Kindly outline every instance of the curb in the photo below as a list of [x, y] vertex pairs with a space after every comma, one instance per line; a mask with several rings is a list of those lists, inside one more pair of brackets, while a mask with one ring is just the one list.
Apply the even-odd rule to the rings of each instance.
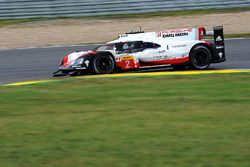
[[195, 71], [174, 71], [168, 72], [170, 71], [160, 72], [155, 72], [137, 73], [127, 73], [113, 74], [95, 75], [80, 76], [76, 77], [58, 80], [54, 79], [48, 80], [41, 80], [31, 81], [19, 82], [2, 85], [3, 86], [23, 86], [27, 85], [46, 84], [52, 82], [56, 82], [68, 80], [73, 79], [90, 79], [109, 78], [115, 78], [130, 77], [134, 77], [151, 76], [149, 77], [158, 76], [177, 75], [192, 75], [211, 74], [222, 74], [241, 73], [250, 73], [250, 69], [228, 69], [224, 70], [213, 70]]

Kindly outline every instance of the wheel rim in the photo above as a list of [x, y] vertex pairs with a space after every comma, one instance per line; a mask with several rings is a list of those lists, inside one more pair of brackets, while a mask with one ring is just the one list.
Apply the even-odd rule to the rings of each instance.
[[111, 61], [105, 58], [101, 58], [99, 61], [98, 65], [101, 70], [104, 71], [108, 70], [109, 69], [111, 65]]
[[195, 64], [199, 67], [209, 66], [208, 65], [208, 57], [207, 53], [203, 51], [201, 51], [197, 52], [198, 53], [194, 56], [193, 60]]
[[102, 57], [101, 57], [98, 59], [97, 60], [96, 64], [98, 72], [96, 73], [110, 73], [112, 72], [114, 67], [114, 62], [113, 64], [112, 58], [104, 56]]

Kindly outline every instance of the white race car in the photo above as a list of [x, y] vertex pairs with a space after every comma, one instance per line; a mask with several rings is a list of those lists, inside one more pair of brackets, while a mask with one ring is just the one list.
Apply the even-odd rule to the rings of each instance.
[[[180, 29], [166, 30], [158, 32], [142, 32], [142, 31], [126, 33], [121, 35], [117, 39], [104, 44], [91, 51], [82, 51], [71, 53], [65, 56], [62, 61], [58, 71], [53, 74], [56, 76], [61, 75], [79, 75], [87, 73], [102, 74], [107, 74], [119, 71], [133, 70], [147, 67], [163, 65], [170, 65], [174, 68], [179, 69], [189, 67], [199, 70], [207, 69], [211, 63], [217, 63], [225, 61], [225, 54], [223, 28], [222, 26], [216, 26], [212, 31], [206, 32], [205, 28], [203, 27], [188, 29]], [[214, 36], [214, 41], [212, 42], [201, 39], [205, 36]]]

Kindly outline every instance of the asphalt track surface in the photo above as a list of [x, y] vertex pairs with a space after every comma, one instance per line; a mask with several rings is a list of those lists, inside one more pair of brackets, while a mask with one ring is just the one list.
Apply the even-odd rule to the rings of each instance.
[[[90, 50], [97, 46], [95, 45], [87, 45], [83, 46], [67, 46], [59, 47], [37, 48], [18, 49], [4, 50], [0, 50], [0, 84], [4, 84], [16, 82], [26, 81], [33, 80], [48, 79], [52, 77], [52, 73], [58, 69], [58, 66], [64, 56], [68, 53], [76, 51], [85, 50]], [[225, 41], [226, 49], [226, 55], [227, 61], [222, 63], [216, 64], [212, 64], [209, 69], [250, 69], [250, 39], [234, 39]], [[163, 70], [173, 70], [170, 68], [166, 68]]]

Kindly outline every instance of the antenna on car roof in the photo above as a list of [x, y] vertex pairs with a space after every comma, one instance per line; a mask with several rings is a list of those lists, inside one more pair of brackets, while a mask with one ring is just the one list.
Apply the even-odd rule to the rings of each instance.
[[141, 27], [140, 25], [140, 30], [138, 31], [133, 31], [133, 30], [130, 32], [125, 33], [127, 34], [133, 34], [144, 33], [144, 30], [143, 32]]

